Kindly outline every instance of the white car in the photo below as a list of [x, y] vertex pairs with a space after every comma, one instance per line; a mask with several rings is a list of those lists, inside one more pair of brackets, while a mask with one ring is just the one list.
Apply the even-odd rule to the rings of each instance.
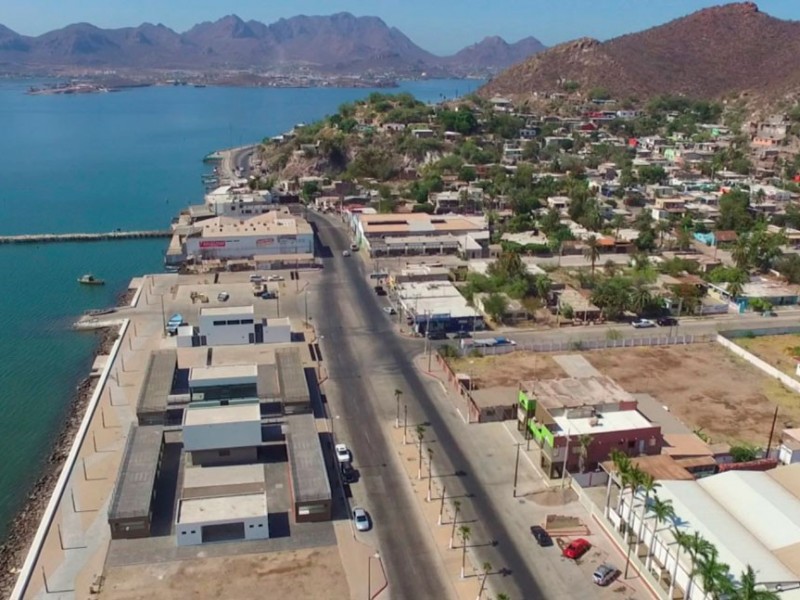
[[363, 508], [357, 507], [353, 509], [353, 518], [355, 526], [358, 531], [368, 531], [371, 526], [370, 519], [368, 514]]
[[652, 328], [657, 326], [655, 322], [651, 320], [647, 319], [640, 319], [632, 322], [632, 326], [635, 328]]
[[278, 275], [270, 275], [267, 277], [267, 281], [274, 282], [283, 281], [285, 277]]
[[386, 314], [390, 315], [394, 315], [398, 314], [394, 307], [388, 306], [384, 307], [383, 306], [383, 310]]
[[350, 251], [346, 250], [345, 249], [342, 253], [342, 256], [345, 257], [349, 257], [350, 255]]
[[228, 300], [230, 296], [228, 292], [223, 291], [219, 293], [217, 297], [219, 301], [224, 302]]
[[335, 452], [338, 463], [342, 463], [349, 462], [351, 459], [351, 454], [349, 448], [344, 444], [335, 444]]

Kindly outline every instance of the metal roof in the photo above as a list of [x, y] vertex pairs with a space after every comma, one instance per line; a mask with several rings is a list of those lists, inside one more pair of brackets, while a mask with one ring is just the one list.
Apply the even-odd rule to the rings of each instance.
[[152, 495], [160, 461], [163, 439], [163, 428], [159, 426], [139, 426], [131, 423], [123, 456], [108, 513], [109, 519], [147, 517], [150, 512]]
[[144, 381], [140, 390], [136, 410], [137, 415], [155, 412], [165, 412], [167, 405], [167, 397], [171, 391], [177, 366], [177, 352], [173, 350], [159, 350], [151, 353], [149, 358]]
[[285, 404], [310, 404], [310, 397], [305, 372], [298, 348], [282, 348], [277, 350], [275, 354], [278, 373], [278, 379], [280, 387], [282, 399]]
[[276, 400], [281, 397], [281, 391], [277, 373], [277, 366], [273, 364], [258, 364], [258, 369], [257, 392], [259, 398], [263, 399]]
[[327, 474], [327, 470], [313, 414], [303, 414], [291, 415], [287, 420], [289, 432], [286, 436], [295, 502], [329, 501], [331, 497], [331, 489]]

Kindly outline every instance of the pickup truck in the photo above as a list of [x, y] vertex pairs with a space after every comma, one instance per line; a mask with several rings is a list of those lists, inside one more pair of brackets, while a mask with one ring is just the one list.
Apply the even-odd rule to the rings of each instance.
[[176, 335], [179, 327], [183, 325], [183, 318], [181, 314], [175, 314], [171, 316], [166, 326], [166, 330], [169, 335], [172, 336]]

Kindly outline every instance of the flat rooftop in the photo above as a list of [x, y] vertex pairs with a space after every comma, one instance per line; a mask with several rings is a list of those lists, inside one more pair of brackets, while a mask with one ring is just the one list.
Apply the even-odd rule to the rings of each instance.
[[266, 481], [264, 464], [255, 464], [203, 467], [196, 466], [184, 468], [181, 498], [185, 499], [258, 493], [266, 492]]
[[201, 384], [210, 380], [249, 378], [256, 379], [258, 375], [258, 366], [254, 364], [246, 365], [217, 365], [201, 367], [191, 367], [189, 378], [190, 385], [195, 384]]
[[200, 308], [200, 316], [221, 316], [244, 315], [254, 315], [254, 307], [250, 305], [248, 306], [236, 306], [212, 307]]
[[[650, 475], [657, 481], [669, 480], [694, 481], [695, 477], [672, 457], [664, 454], [659, 455], [632, 457], [630, 462], [644, 472]], [[612, 460], [601, 463], [605, 471], [610, 472], [614, 470], [614, 466]]]
[[151, 353], [147, 365], [144, 381], [140, 389], [136, 410], [137, 414], [157, 412], [165, 412], [167, 405], [167, 398], [172, 389], [177, 365], [177, 351], [171, 350], [158, 350]]
[[621, 410], [617, 411], [607, 411], [598, 413], [595, 417], [586, 417], [572, 418], [562, 415], [554, 416], [553, 420], [559, 427], [562, 433], [573, 435], [588, 435], [618, 431], [627, 431], [647, 428], [655, 426], [636, 410]]
[[607, 376], [592, 376], [583, 378], [567, 378], [544, 380], [533, 380], [520, 383], [522, 389], [535, 398], [536, 402], [549, 409], [615, 404], [622, 402], [636, 402], [635, 398]]
[[159, 426], [139, 426], [132, 424], [129, 431], [121, 465], [109, 508], [108, 515], [110, 519], [145, 517], [150, 514], [153, 490], [158, 473], [163, 441], [163, 428]]
[[181, 524], [191, 523], [228, 522], [249, 518], [262, 517], [268, 515], [266, 493], [257, 493], [203, 498], [184, 499], [179, 502], [177, 522]]
[[226, 405], [221, 405], [216, 402], [196, 402], [189, 405], [184, 412], [183, 426], [193, 426], [260, 421], [260, 406], [258, 400], [246, 400], [240, 401], [232, 400]]
[[283, 402], [289, 404], [310, 404], [310, 396], [304, 368], [298, 348], [282, 348], [275, 351], [278, 380], [280, 392]]
[[327, 474], [327, 470], [313, 414], [303, 414], [291, 415], [287, 420], [289, 427], [289, 432], [286, 437], [292, 482], [293, 494], [295, 502], [309, 502], [327, 500], [331, 500], [331, 489]]

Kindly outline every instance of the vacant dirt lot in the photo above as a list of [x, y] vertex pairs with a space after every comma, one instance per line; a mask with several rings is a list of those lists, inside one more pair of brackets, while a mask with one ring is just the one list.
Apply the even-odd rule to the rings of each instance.
[[313, 598], [337, 600], [350, 597], [337, 546], [308, 550], [213, 558], [206, 558], [161, 564], [130, 566], [109, 569], [100, 600], [161, 600], [226, 598], [237, 599], [262, 597], [281, 598]]
[[797, 361], [793, 358], [796, 350], [800, 356], [800, 335], [778, 335], [749, 338], [739, 338], [733, 341], [773, 366], [793, 377], [795, 376]]
[[[692, 429], [701, 428], [716, 442], [747, 442], [766, 445], [776, 404], [780, 407], [778, 428], [789, 424], [800, 425], [800, 396], [783, 388], [779, 383], [715, 343], [667, 347], [619, 349], [581, 353], [595, 368], [612, 378], [629, 392], [649, 394], [668, 407], [672, 413]], [[478, 378], [482, 388], [511, 384], [525, 379], [563, 377], [563, 372], [549, 355], [518, 352], [484, 359], [466, 358], [455, 362], [456, 370], [467, 373], [471, 370]], [[800, 344], [785, 339], [780, 348]]]

